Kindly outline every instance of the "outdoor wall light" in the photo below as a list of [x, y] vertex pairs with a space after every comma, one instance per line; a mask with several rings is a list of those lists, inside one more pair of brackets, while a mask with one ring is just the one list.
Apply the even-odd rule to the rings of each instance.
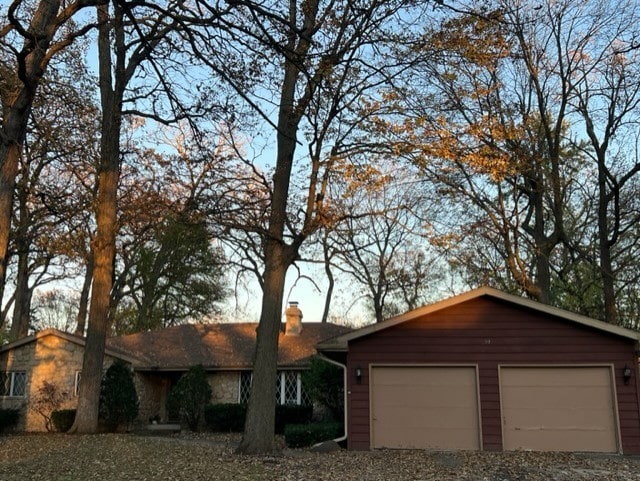
[[360, 367], [356, 367], [355, 370], [355, 376], [356, 382], [357, 384], [361, 384], [362, 380], [362, 370]]
[[622, 371], [624, 384], [627, 385], [629, 384], [632, 374], [632, 370], [626, 363]]

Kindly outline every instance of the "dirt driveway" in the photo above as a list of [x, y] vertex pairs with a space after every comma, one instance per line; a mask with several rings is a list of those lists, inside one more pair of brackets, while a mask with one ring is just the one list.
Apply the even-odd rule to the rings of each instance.
[[324, 480], [329, 481], [463, 480], [476, 481], [554, 480], [561, 481], [640, 480], [640, 457], [545, 453], [515, 452], [511, 453], [394, 451], [313, 453], [307, 450], [284, 450], [276, 456], [237, 456], [232, 453], [237, 440], [234, 436], [182, 435], [170, 437], [154, 437], [130, 435], [69, 436], [65, 435], [27, 435], [0, 437], [0, 481], [43, 480], [47, 481], [124, 480], [176, 480], [255, 481], [259, 480], [300, 481]]

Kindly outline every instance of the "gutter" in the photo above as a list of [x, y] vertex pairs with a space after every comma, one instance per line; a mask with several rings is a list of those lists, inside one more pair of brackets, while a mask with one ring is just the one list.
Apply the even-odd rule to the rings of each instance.
[[322, 354], [318, 353], [318, 356], [325, 361], [336, 366], [340, 367], [343, 371], [343, 377], [344, 383], [343, 387], [344, 403], [344, 434], [337, 438], [333, 439], [334, 442], [339, 443], [346, 440], [348, 435], [347, 424], [348, 415], [347, 404], [348, 391], [347, 390], [347, 366], [343, 364], [328, 358]]

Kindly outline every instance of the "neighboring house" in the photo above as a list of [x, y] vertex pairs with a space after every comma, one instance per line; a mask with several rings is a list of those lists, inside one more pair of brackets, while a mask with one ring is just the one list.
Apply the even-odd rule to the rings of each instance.
[[640, 454], [639, 384], [637, 364], [639, 333], [488, 288], [481, 288], [343, 335], [318, 345], [319, 352], [346, 366], [348, 446], [352, 449], [393, 448], [431, 448], [438, 449], [583, 451]]
[[[157, 416], [162, 420], [168, 420], [165, 406], [169, 391], [184, 372], [194, 365], [201, 365], [208, 371], [213, 403], [235, 403], [248, 401], [257, 323], [219, 323], [215, 324], [190, 324], [107, 339], [105, 369], [116, 359], [122, 359], [133, 368], [140, 405], [139, 420], [145, 422]], [[49, 329], [0, 347], [0, 407], [22, 407], [24, 411], [19, 428], [28, 431], [45, 430], [41, 415], [28, 410], [26, 406], [30, 397], [34, 395], [44, 380], [54, 383], [64, 392], [70, 394], [66, 407], [75, 407], [77, 400], [77, 387], [81, 377], [84, 338]], [[301, 385], [300, 373], [307, 368], [317, 343], [348, 332], [352, 329], [329, 323], [301, 323], [302, 315], [296, 305], [287, 308], [287, 321], [280, 335], [278, 361], [278, 402], [282, 404], [300, 404], [307, 401]]]

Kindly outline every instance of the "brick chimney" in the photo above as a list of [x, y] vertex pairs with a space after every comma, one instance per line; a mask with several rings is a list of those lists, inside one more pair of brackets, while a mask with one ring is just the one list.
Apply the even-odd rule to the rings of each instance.
[[297, 336], [301, 333], [302, 329], [302, 320], [303, 316], [302, 311], [298, 307], [298, 302], [294, 301], [290, 301], [288, 307], [285, 312], [286, 318], [286, 322], [285, 335]]

